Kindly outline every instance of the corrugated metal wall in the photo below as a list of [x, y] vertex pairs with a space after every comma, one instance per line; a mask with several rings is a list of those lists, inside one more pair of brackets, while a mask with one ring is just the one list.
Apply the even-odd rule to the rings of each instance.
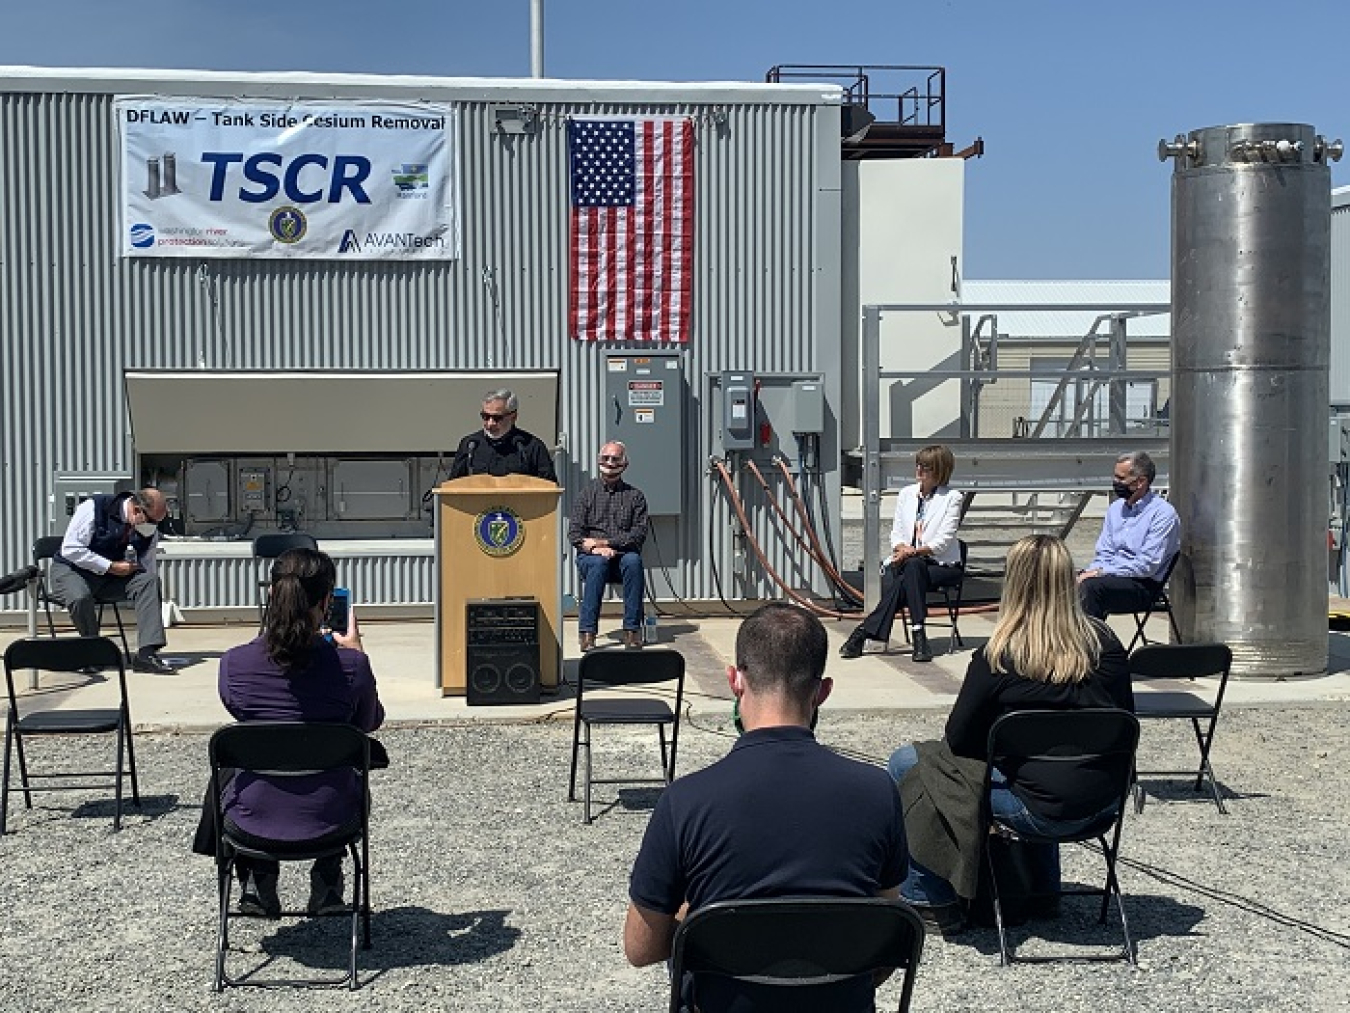
[[[119, 168], [112, 96], [147, 91], [144, 80], [92, 83], [93, 93], [34, 87], [0, 78], [0, 386], [5, 524], [0, 542], [0, 565], [8, 570], [25, 563], [32, 538], [46, 531], [52, 472], [130, 470], [132, 463], [121, 377], [125, 368], [275, 369], [559, 369], [563, 380], [559, 426], [566, 437], [569, 463], [559, 478], [571, 490], [589, 479], [594, 452], [602, 440], [603, 347], [573, 342], [566, 335], [568, 193], [565, 118], [571, 114], [687, 114], [698, 118], [697, 211], [693, 337], [683, 361], [691, 398], [684, 470], [687, 507], [679, 523], [663, 521], [660, 549], [680, 594], [700, 599], [717, 596], [707, 553], [716, 555], [727, 596], [775, 596], [756, 568], [745, 585], [730, 584], [730, 514], [707, 474], [712, 445], [704, 407], [707, 374], [730, 368], [782, 372], [825, 372], [832, 417], [839, 414], [838, 109], [828, 101], [708, 101], [683, 101], [675, 85], [661, 105], [587, 101], [598, 89], [579, 87], [573, 97], [552, 88], [535, 136], [502, 136], [480, 88], [447, 85], [416, 90], [418, 97], [460, 106], [462, 258], [454, 262], [405, 264], [264, 261], [119, 259]], [[219, 561], [188, 568], [182, 579], [202, 606], [252, 603], [251, 571]], [[275, 86], [243, 86], [214, 79], [162, 84], [161, 94], [267, 94], [294, 98], [356, 96], [355, 87]], [[430, 596], [430, 563], [386, 566], [377, 581], [393, 601], [426, 601]], [[762, 508], [752, 511], [775, 568], [786, 575], [802, 570]], [[831, 502], [838, 503], [837, 440], [829, 434], [822, 449]], [[364, 97], [409, 97], [409, 88], [365, 85]], [[520, 420], [547, 440], [548, 420]], [[442, 444], [452, 449], [462, 433], [445, 432]]]

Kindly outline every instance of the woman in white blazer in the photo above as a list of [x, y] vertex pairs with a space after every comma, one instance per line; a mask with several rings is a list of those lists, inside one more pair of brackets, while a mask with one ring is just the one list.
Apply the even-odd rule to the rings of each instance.
[[900, 490], [891, 535], [892, 551], [883, 568], [881, 601], [864, 622], [853, 631], [839, 651], [844, 659], [860, 657], [867, 639], [888, 643], [897, 611], [904, 605], [911, 621], [912, 659], [917, 662], [929, 662], [933, 658], [925, 632], [926, 598], [929, 588], [955, 585], [960, 582], [962, 565], [958, 537], [962, 496], [947, 486], [955, 466], [953, 453], [944, 445], [930, 445], [917, 452], [915, 463], [917, 482]]

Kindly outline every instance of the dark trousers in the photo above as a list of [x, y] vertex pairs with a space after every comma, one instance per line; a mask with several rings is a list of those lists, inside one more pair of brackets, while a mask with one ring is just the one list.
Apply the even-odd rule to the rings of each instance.
[[902, 605], [908, 612], [911, 626], [923, 626], [926, 619], [926, 594], [932, 588], [957, 586], [961, 581], [964, 572], [959, 565], [943, 566], [926, 556], [913, 556], [899, 564], [887, 564], [883, 571], [881, 598], [878, 605], [862, 624], [861, 628], [870, 640], [889, 641], [895, 617]]
[[1084, 579], [1077, 586], [1083, 609], [1088, 616], [1101, 620], [1112, 614], [1145, 612], [1158, 593], [1159, 585], [1155, 580], [1111, 575], [1102, 575]]
[[81, 636], [91, 637], [100, 635], [98, 612], [98, 602], [131, 601], [136, 615], [138, 652], [144, 653], [161, 649], [167, 642], [163, 624], [161, 591], [158, 577], [141, 571], [127, 577], [102, 575], [71, 566], [62, 560], [53, 559], [50, 572], [53, 592], [65, 602], [74, 625]]

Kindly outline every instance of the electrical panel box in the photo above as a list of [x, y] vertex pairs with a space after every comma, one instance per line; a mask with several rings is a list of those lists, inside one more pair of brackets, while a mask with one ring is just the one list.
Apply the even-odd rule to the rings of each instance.
[[268, 490], [268, 471], [263, 468], [241, 467], [239, 474], [239, 500], [244, 511], [253, 514], [269, 513]]
[[113, 494], [134, 489], [134, 483], [130, 474], [110, 472], [56, 472], [53, 477], [53, 493], [50, 501], [49, 534], [64, 534], [71, 518], [80, 503], [96, 494]]
[[741, 372], [723, 372], [721, 379], [722, 407], [722, 436], [721, 443], [723, 450], [742, 450], [754, 448], [755, 443], [756, 406], [755, 401], [755, 380], [753, 374]]
[[230, 463], [222, 460], [193, 460], [184, 467], [185, 518], [189, 525], [198, 524], [216, 524], [232, 517], [231, 502]]
[[784, 419], [779, 423], [778, 428], [782, 431], [798, 434], [823, 434], [825, 430], [825, 409], [824, 386], [822, 382], [815, 380], [799, 380], [792, 382]]
[[[619, 440], [627, 446], [630, 464], [623, 478], [645, 494], [650, 515], [679, 515], [684, 508], [683, 465], [684, 416], [686, 395], [680, 352], [612, 352], [605, 356], [605, 388], [603, 440]], [[578, 448], [578, 458], [586, 463], [588, 472], [594, 476], [596, 448]]]
[[[331, 484], [335, 517], [347, 520], [403, 520], [416, 515], [412, 506], [413, 471], [408, 460], [339, 460], [333, 466]], [[421, 489], [417, 494], [420, 508]]]

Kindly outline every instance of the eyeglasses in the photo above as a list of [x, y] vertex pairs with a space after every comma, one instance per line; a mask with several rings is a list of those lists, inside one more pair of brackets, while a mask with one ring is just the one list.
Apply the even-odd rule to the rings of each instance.
[[602, 463], [623, 463], [625, 458], [621, 455], [608, 455], [600, 454], [598, 460]]
[[506, 420], [515, 415], [515, 412], [493, 413], [484, 411], [480, 411], [480, 418], [485, 422], [490, 420], [496, 422], [501, 422]]
[[915, 470], [924, 473], [931, 473], [934, 469], [931, 467], [923, 464], [915, 463]]

